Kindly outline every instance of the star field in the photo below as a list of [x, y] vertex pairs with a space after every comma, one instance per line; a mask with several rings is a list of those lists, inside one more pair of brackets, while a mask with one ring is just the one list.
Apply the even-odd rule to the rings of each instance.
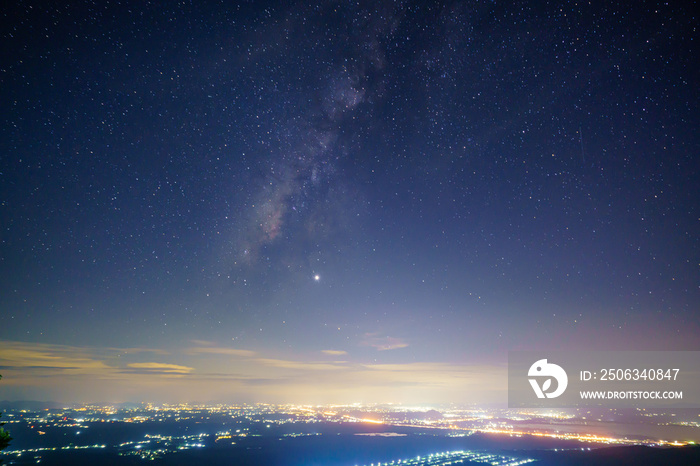
[[[278, 373], [257, 374], [257, 367], [287, 367], [333, 360], [337, 366], [375, 364], [498, 364], [511, 349], [698, 349], [700, 285], [697, 56], [696, 17], [688, 4], [662, 3], [598, 5], [593, 2], [319, 2], [71, 2], [58, 4], [20, 1], [3, 11], [0, 73], [0, 343], [51, 354], [73, 348], [75, 361], [96, 360], [113, 369], [129, 364], [179, 364], [192, 368], [190, 376], [230, 371], [267, 381], [271, 399], [286, 387]], [[24, 361], [0, 359], [5, 383]], [[36, 381], [36, 397], [52, 398]], [[210, 354], [208, 363], [187, 359]], [[223, 354], [243, 360], [219, 362]]]

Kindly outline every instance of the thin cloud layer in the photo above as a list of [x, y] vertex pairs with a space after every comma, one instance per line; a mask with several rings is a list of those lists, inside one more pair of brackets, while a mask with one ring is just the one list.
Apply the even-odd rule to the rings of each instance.
[[248, 350], [220, 347], [196, 347], [190, 348], [185, 352], [193, 355], [225, 355], [251, 358], [256, 356], [256, 352]]
[[[493, 397], [494, 393], [485, 394], [482, 387], [505, 387], [505, 368], [428, 362], [412, 363], [392, 363], [352, 361], [328, 361], [295, 359], [274, 354], [262, 355], [254, 351], [216, 346], [198, 347], [159, 353], [144, 348], [127, 353], [117, 348], [109, 350], [0, 340], [0, 369], [4, 375], [1, 399], [31, 399], [71, 402], [90, 400], [112, 401], [191, 401], [192, 393], [196, 393], [199, 401], [301, 402], [310, 403], [379, 401], [388, 402], [440, 401], [450, 397], [466, 395]], [[408, 346], [396, 338], [371, 336], [366, 344], [380, 351]], [[333, 356], [348, 356], [347, 352], [339, 350], [321, 350], [322, 354]]]
[[321, 352], [324, 354], [334, 356], [338, 356], [345, 355], [349, 354], [345, 351], [341, 350], [322, 350]]
[[147, 362], [143, 363], [131, 363], [127, 365], [129, 368], [136, 369], [141, 369], [151, 373], [178, 374], [187, 374], [193, 371], [194, 368], [185, 366], [172, 364], [151, 362]]
[[360, 345], [374, 348], [380, 351], [385, 351], [403, 348], [410, 346], [407, 342], [399, 338], [388, 336], [381, 336], [375, 333], [367, 333], [361, 341]]

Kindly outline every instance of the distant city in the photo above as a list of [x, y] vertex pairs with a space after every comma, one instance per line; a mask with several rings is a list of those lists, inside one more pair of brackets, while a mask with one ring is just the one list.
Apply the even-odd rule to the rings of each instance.
[[129, 464], [138, 459], [170, 464], [186, 463], [199, 455], [209, 455], [238, 464], [343, 464], [390, 465], [493, 464], [514, 466], [534, 462], [546, 465], [548, 460], [565, 464], [571, 453], [596, 455], [612, 446], [644, 446], [661, 452], [680, 451], [698, 454], [700, 447], [694, 446], [700, 439], [700, 417], [696, 411], [668, 412], [642, 410], [580, 409], [536, 411], [465, 407], [413, 407], [397, 405], [336, 405], [324, 406], [259, 404], [251, 405], [151, 405], [92, 405], [57, 407], [34, 403], [6, 403], [2, 409], [4, 421], [13, 438], [11, 445], [0, 456], [7, 464], [69, 464], [78, 461], [98, 461], [104, 464]]

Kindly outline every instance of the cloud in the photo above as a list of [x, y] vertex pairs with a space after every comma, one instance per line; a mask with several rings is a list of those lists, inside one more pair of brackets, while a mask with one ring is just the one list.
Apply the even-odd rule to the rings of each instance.
[[[495, 396], [506, 399], [507, 377], [505, 366], [468, 366], [460, 364], [424, 362], [382, 364], [378, 363], [366, 364], [356, 361], [332, 361], [293, 359], [281, 354], [270, 353], [270, 357], [262, 357], [254, 351], [233, 348], [199, 347], [167, 352], [167, 360], [158, 360], [159, 352], [146, 349], [130, 353], [114, 348], [76, 347], [0, 340], [0, 365], [4, 377], [0, 387], [6, 399], [32, 399], [71, 402], [110, 401], [142, 401], [165, 402], [221, 400], [237, 402], [343, 403], [348, 402], [438, 402], [446, 399], [493, 400]], [[405, 347], [406, 343], [398, 339], [373, 334], [365, 336], [365, 344], [378, 350]], [[321, 350], [319, 355], [340, 356], [344, 350]]]
[[338, 363], [318, 362], [312, 361], [308, 362], [278, 359], [270, 359], [261, 358], [254, 360], [263, 365], [283, 369], [290, 369], [306, 371], [334, 371], [342, 369], [346, 367], [343, 363]]
[[160, 355], [169, 355], [170, 352], [160, 349], [153, 348], [135, 347], [130, 348], [108, 348], [108, 350], [127, 354], [150, 353]]
[[188, 354], [196, 355], [205, 354], [226, 355], [244, 357], [250, 358], [254, 357], [258, 354], [254, 351], [238, 349], [222, 347], [194, 347], [186, 350], [187, 355]]
[[11, 341], [0, 341], [0, 363], [7, 382], [37, 385], [45, 383], [38, 380], [49, 378], [55, 381], [80, 380], [91, 382], [99, 380], [114, 380], [128, 378], [130, 374], [134, 375], [183, 374], [191, 372], [193, 368], [187, 366], [166, 363], [137, 361], [143, 359], [145, 354], [150, 354], [149, 359], [155, 355], [170, 355], [166, 350], [147, 348], [100, 348]]
[[44, 372], [63, 372], [73, 374], [99, 373], [109, 371], [110, 367], [103, 362], [91, 356], [85, 349], [59, 345], [37, 344], [8, 341], [0, 341], [0, 365], [10, 370], [20, 370], [33, 373]]
[[321, 352], [325, 354], [335, 356], [345, 355], [349, 354], [345, 351], [341, 350], [322, 350]]
[[127, 364], [127, 367], [134, 369], [143, 369], [150, 373], [177, 374], [187, 374], [193, 371], [195, 368], [172, 364], [152, 362], [146, 362], [144, 363], [133, 363]]
[[384, 351], [404, 348], [410, 346], [403, 339], [387, 336], [380, 337], [375, 333], [366, 333], [359, 344], [363, 346], [373, 347], [379, 351]]

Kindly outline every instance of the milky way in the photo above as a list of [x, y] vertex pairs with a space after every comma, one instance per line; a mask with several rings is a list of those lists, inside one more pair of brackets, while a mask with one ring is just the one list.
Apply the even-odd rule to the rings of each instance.
[[[294, 236], [306, 235], [310, 241], [325, 236], [326, 224], [313, 224], [319, 216], [339, 217], [348, 214], [341, 208], [329, 207], [327, 203], [336, 203], [336, 199], [318, 199], [330, 195], [326, 186], [340, 184], [338, 160], [348, 155], [347, 141], [353, 138], [355, 127], [352, 123], [358, 106], [365, 105], [364, 112], [373, 112], [385, 80], [381, 75], [385, 59], [384, 48], [399, 20], [401, 7], [385, 8], [381, 5], [370, 8], [351, 8], [346, 12], [349, 16], [348, 36], [339, 35], [331, 39], [330, 47], [337, 55], [321, 75], [314, 77], [319, 83], [319, 90], [313, 93], [304, 106], [293, 109], [291, 118], [274, 128], [276, 147], [271, 147], [264, 166], [265, 173], [254, 188], [242, 220], [243, 226], [237, 249], [238, 259], [245, 264], [258, 261], [262, 249], [280, 240], [295, 241]], [[286, 29], [302, 29], [299, 18], [302, 14], [295, 12], [283, 21]], [[310, 14], [321, 17], [330, 12], [322, 9]], [[323, 222], [337, 223], [337, 219], [329, 218]], [[302, 224], [303, 228], [294, 228], [290, 223]], [[302, 71], [302, 79], [310, 79], [303, 74], [316, 71]], [[337, 4], [326, 8], [337, 9]], [[329, 45], [317, 44], [321, 48]]]

